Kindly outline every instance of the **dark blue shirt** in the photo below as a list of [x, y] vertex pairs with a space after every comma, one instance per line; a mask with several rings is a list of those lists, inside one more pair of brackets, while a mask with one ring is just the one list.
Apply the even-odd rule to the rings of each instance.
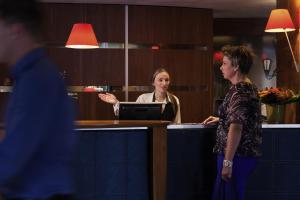
[[70, 170], [70, 161], [71, 155], [76, 143], [76, 137], [74, 131], [74, 113], [73, 104], [68, 96], [64, 82], [61, 78], [55, 65], [50, 62], [43, 49], [39, 48], [32, 51], [27, 54], [12, 67], [11, 75], [14, 81], [14, 86], [8, 102], [5, 120], [5, 127], [6, 137], [0, 144], [0, 192], [9, 197], [44, 198], [58, 193], [63, 194], [72, 193], [72, 182]]

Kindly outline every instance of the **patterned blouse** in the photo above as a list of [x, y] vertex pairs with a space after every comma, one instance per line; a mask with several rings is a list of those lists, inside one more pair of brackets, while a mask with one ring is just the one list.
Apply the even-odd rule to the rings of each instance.
[[218, 111], [220, 119], [217, 131], [216, 143], [214, 147], [213, 152], [219, 154], [224, 154], [226, 148], [227, 136], [229, 129], [230, 124], [233, 123], [242, 124], [242, 134], [241, 138], [240, 143], [235, 154], [239, 156], [248, 156], [253, 157], [261, 155], [261, 149], [260, 147], [262, 142], [261, 127], [261, 111], [260, 104], [258, 96], [257, 89], [253, 84], [245, 82], [241, 82], [234, 85], [232, 85], [224, 100], [220, 106]]

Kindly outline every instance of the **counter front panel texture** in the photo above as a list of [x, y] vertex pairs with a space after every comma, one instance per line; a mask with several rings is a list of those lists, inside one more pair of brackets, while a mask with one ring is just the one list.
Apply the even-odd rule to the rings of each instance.
[[[146, 200], [151, 199], [151, 181], [150, 177], [151, 171], [149, 164], [151, 156], [150, 143], [151, 138], [148, 129], [124, 130], [76, 130], [81, 139], [74, 163], [74, 169], [76, 173], [76, 195], [77, 199], [114, 200]], [[215, 176], [215, 157], [212, 153], [215, 137], [215, 128], [187, 127], [176, 128], [172, 125], [168, 127], [167, 139], [168, 145], [167, 150], [168, 154], [167, 165], [167, 183], [166, 200], [189, 200], [210, 199]], [[299, 128], [275, 127], [276, 128], [265, 127], [263, 130], [263, 155], [259, 160], [257, 168], [248, 185], [246, 195], [246, 200], [263, 200], [267, 199], [278, 200], [300, 199], [300, 145], [298, 144], [300, 140]]]

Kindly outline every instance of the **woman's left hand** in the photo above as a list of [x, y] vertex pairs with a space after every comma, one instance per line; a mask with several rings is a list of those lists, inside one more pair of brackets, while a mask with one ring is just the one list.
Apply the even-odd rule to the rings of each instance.
[[219, 117], [210, 116], [207, 118], [202, 122], [201, 123], [201, 124], [206, 125], [215, 124], [219, 122]]
[[232, 167], [223, 167], [222, 170], [222, 179], [225, 181], [227, 181], [231, 178], [232, 174]]

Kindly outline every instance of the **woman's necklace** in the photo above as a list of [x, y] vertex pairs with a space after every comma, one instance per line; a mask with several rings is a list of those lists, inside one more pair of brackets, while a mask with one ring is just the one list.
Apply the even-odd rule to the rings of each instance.
[[164, 98], [162, 94], [161, 96], [155, 95], [155, 100], [158, 102], [163, 102], [164, 101], [166, 97], [165, 96]]

